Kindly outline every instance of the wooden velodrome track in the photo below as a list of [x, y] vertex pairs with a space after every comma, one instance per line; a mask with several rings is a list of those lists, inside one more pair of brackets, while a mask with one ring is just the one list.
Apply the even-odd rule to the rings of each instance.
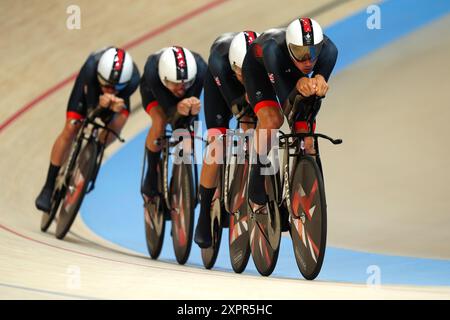
[[[173, 44], [183, 45], [207, 56], [210, 44], [220, 33], [248, 29], [260, 31], [287, 23], [298, 15], [310, 14], [325, 26], [365, 7], [374, 1], [291, 0], [277, 1], [248, 0], [244, 1], [185, 0], [143, 1], [76, 1], [81, 9], [81, 30], [66, 29], [66, 9], [72, 1], [3, 0], [0, 5], [2, 29], [0, 91], [2, 97], [0, 119], [0, 299], [124, 298], [153, 299], [233, 299], [390, 298], [450, 298], [449, 288], [388, 286], [377, 289], [349, 283], [310, 282], [293, 279], [268, 278], [206, 270], [151, 260], [105, 241], [94, 234], [78, 219], [65, 241], [58, 241], [53, 236], [39, 232], [40, 215], [34, 207], [34, 200], [44, 180], [52, 144], [64, 121], [66, 104], [74, 75], [90, 52], [111, 43], [127, 47], [141, 69], [147, 56], [161, 47]], [[380, 53], [372, 54], [337, 75], [331, 82], [329, 109], [321, 115], [321, 126], [328, 132], [338, 132], [346, 142], [339, 151], [333, 150], [333, 160], [327, 160], [327, 184], [330, 206], [336, 214], [329, 217], [329, 244], [359, 250], [425, 257], [450, 259], [450, 200], [447, 193], [450, 175], [446, 165], [449, 155], [446, 128], [450, 113], [444, 102], [450, 101], [449, 80], [442, 63], [450, 50], [448, 35], [444, 42], [438, 36], [430, 37], [436, 50], [417, 46], [417, 39], [424, 30], [399, 41]], [[128, 139], [149, 125], [149, 118], [139, 109], [131, 115], [123, 136]], [[450, 29], [450, 19], [446, 18], [426, 28]], [[71, 275], [79, 270], [80, 286], [73, 286]], [[422, 75], [432, 69], [433, 77], [421, 81]], [[389, 69], [406, 72], [391, 72], [389, 78], [384, 78]], [[139, 96], [134, 94], [133, 105], [139, 104]], [[373, 148], [384, 150], [374, 157]], [[114, 144], [108, 154], [118, 148]], [[426, 66], [419, 57], [426, 57]], [[348, 164], [349, 154], [353, 162]]]

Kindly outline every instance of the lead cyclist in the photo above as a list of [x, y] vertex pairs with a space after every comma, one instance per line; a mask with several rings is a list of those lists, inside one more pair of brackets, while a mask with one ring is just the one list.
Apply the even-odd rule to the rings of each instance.
[[[295, 125], [296, 132], [309, 132], [309, 122], [314, 122], [315, 128], [315, 115], [308, 112], [309, 108], [315, 101], [315, 96], [324, 97], [328, 90], [328, 81], [337, 59], [338, 50], [332, 40], [323, 34], [321, 26], [314, 20], [309, 18], [300, 18], [291, 22], [287, 28], [271, 29], [265, 32], [253, 42], [243, 62], [243, 72], [244, 84], [251, 104], [258, 120], [255, 143], [256, 163], [252, 165], [250, 173], [249, 190], [249, 199], [253, 211], [258, 212], [266, 209], [267, 196], [266, 191], [263, 187], [265, 175], [262, 174], [262, 169], [270, 166], [270, 161], [267, 156], [273, 146], [271, 145], [273, 129], [279, 129], [284, 122], [283, 111]], [[314, 154], [313, 137], [305, 138], [305, 149], [308, 154]]]

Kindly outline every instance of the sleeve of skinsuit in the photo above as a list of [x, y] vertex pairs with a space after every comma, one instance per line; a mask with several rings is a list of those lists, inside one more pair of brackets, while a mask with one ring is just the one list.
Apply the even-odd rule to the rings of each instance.
[[324, 36], [324, 44], [320, 53], [318, 59], [314, 69], [314, 75], [319, 74], [324, 77], [326, 81], [328, 81], [336, 63], [338, 52], [336, 45], [326, 36]]
[[150, 81], [148, 78], [149, 77], [149, 73], [151, 69], [147, 66], [150, 62], [151, 58], [149, 58], [146, 63], [143, 74], [140, 81], [140, 92], [141, 96], [142, 106], [147, 113], [149, 113], [152, 108], [158, 105], [158, 103], [155, 98], [151, 90]]
[[91, 109], [97, 107], [99, 102], [99, 96], [102, 94], [99, 82], [97, 76], [97, 70], [99, 55], [98, 53], [95, 53], [89, 61], [86, 66], [85, 73], [85, 83], [86, 89], [85, 87], [86, 104], [88, 109]]
[[266, 70], [273, 85], [277, 96], [281, 105], [283, 106], [291, 91], [294, 86], [295, 88], [295, 83], [293, 83], [292, 79], [288, 78], [284, 70], [290, 67], [285, 63], [286, 57], [279, 45], [274, 39], [270, 39], [265, 42], [263, 47], [264, 63]]
[[140, 74], [137, 66], [133, 62], [133, 69], [132, 76], [129, 83], [128, 84], [121, 92], [119, 92], [118, 96], [124, 100], [126, 107], [126, 111], [124, 111], [125, 116], [126, 114], [127, 116], [130, 110], [130, 98], [131, 96], [136, 90], [139, 85], [140, 78]]
[[152, 55], [147, 62], [144, 72], [145, 74], [146, 82], [148, 85], [157, 104], [161, 106], [165, 111], [175, 108], [179, 100], [179, 99], [172, 94], [164, 85], [161, 81], [159, 77], [158, 68], [158, 63], [160, 54], [156, 55]]
[[238, 81], [235, 77], [228, 60], [228, 56], [224, 56], [219, 53], [215, 51], [212, 51], [208, 61], [209, 69], [213, 77], [219, 81], [220, 85], [218, 86], [223, 97], [227, 103], [228, 107], [231, 108], [233, 103], [244, 95], [245, 92], [243, 87]]
[[197, 73], [196, 78], [193, 85], [188, 89], [185, 96], [190, 97], [194, 96], [198, 98], [200, 98], [201, 93], [203, 88], [204, 78], [205, 80], [205, 74], [207, 70], [207, 65], [203, 58], [198, 54], [194, 52], [192, 52], [196, 61], [197, 67]]
[[86, 77], [87, 69], [90, 67], [89, 64], [93, 64], [94, 60], [92, 56], [89, 56], [85, 63], [84, 63], [77, 76], [68, 101], [67, 110], [67, 114], [72, 113], [77, 114], [81, 117], [83, 111], [86, 107], [86, 99], [84, 89], [85, 84], [86, 86]]
[[256, 39], [250, 46], [244, 59], [242, 68], [244, 81], [244, 86], [255, 114], [262, 108], [267, 107], [280, 107], [279, 103], [278, 103], [275, 91], [270, 81], [263, 63], [261, 61], [263, 56], [261, 44]]

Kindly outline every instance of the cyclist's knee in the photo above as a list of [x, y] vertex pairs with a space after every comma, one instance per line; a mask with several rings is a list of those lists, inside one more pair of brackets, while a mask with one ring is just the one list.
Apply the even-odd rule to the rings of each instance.
[[224, 147], [224, 140], [218, 138], [218, 136], [216, 136], [212, 138], [210, 136], [209, 141], [207, 146], [205, 155], [204, 162], [208, 164], [219, 163], [223, 163]]
[[242, 121], [241, 126], [241, 128], [245, 131], [249, 130], [250, 129], [254, 129], [256, 125], [256, 119], [254, 115], [253, 116], [249, 115], [244, 115], [240, 120]]
[[164, 132], [165, 128], [167, 124], [167, 118], [164, 113], [164, 112], [161, 107], [157, 106], [151, 110], [149, 115], [150, 115], [152, 123], [152, 125], [150, 129], [152, 133], [158, 135], [162, 135]]
[[163, 135], [166, 126], [166, 122], [164, 119], [155, 117], [156, 118], [152, 118], [152, 125], [150, 129], [151, 134], [156, 135], [154, 136], [159, 136]]
[[214, 143], [215, 141], [220, 140], [218, 137], [223, 134], [227, 134], [226, 133], [227, 128], [223, 127], [224, 128], [211, 128], [207, 130], [208, 140], [208, 144]]
[[280, 112], [269, 112], [264, 116], [259, 118], [260, 128], [265, 129], [279, 129], [282, 125], [284, 120]]
[[222, 144], [225, 140], [225, 137], [219, 137], [226, 134], [227, 132], [227, 128], [225, 127], [217, 127], [215, 128], [211, 128], [207, 130], [208, 141], [208, 145], [217, 145], [220, 141]]
[[62, 137], [62, 139], [69, 141], [73, 140], [76, 136], [81, 126], [80, 123], [73, 122], [70, 118], [69, 120], [67, 120], [63, 130], [60, 136]]
[[128, 119], [128, 115], [122, 113], [118, 113], [114, 118], [108, 127], [109, 127], [114, 130], [119, 132], [120, 131], [122, 130], [126, 123]]

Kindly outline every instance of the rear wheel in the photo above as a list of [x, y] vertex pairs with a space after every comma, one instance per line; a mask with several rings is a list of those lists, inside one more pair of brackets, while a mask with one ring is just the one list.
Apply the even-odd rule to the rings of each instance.
[[164, 218], [165, 203], [161, 197], [162, 193], [162, 160], [160, 160], [157, 167], [157, 171], [158, 187], [159, 195], [152, 202], [148, 201], [148, 197], [144, 196], [145, 200], [144, 206], [145, 228], [146, 240], [148, 251], [152, 259], [156, 259], [159, 257], [162, 247], [164, 238], [165, 226], [165, 216]]
[[201, 254], [203, 263], [206, 269], [211, 269], [214, 265], [216, 261], [220, 247], [221, 240], [222, 236], [222, 218], [223, 208], [221, 202], [221, 194], [220, 187], [217, 187], [212, 201], [210, 214], [211, 218], [212, 245], [208, 248], [201, 248]]
[[68, 172], [72, 170], [75, 164], [78, 153], [81, 147], [81, 142], [76, 141], [72, 146], [72, 155], [73, 157], [70, 162], [70, 164], [68, 159], [63, 166], [59, 169], [58, 175], [56, 179], [56, 185], [54, 191], [52, 195], [51, 206], [50, 212], [42, 214], [40, 228], [42, 232], [46, 232], [50, 226], [54, 219], [59, 209], [61, 202], [62, 198], [65, 194], [66, 190], [66, 178], [67, 177], [63, 176], [66, 171], [67, 166], [70, 166], [67, 170]]
[[297, 164], [293, 172], [290, 194], [291, 206], [290, 232], [293, 243], [295, 257], [299, 269], [305, 279], [312, 280], [316, 278], [320, 272], [325, 254], [327, 225], [327, 212], [325, 194], [321, 171], [314, 158], [310, 156], [303, 156]]
[[230, 259], [233, 270], [237, 273], [242, 273], [246, 267], [251, 253], [249, 235], [249, 226], [248, 222], [250, 209], [247, 200], [247, 189], [248, 173], [249, 165], [247, 160], [244, 164], [236, 164], [233, 176], [228, 193], [229, 205], [228, 207], [230, 211], [229, 218], [229, 247]]
[[266, 205], [266, 209], [258, 213], [251, 213], [250, 226], [249, 230], [250, 236], [250, 243], [252, 256], [256, 267], [259, 273], [264, 276], [269, 276], [273, 271], [277, 262], [281, 237], [281, 222], [276, 193], [274, 184], [278, 182], [276, 176], [266, 176], [265, 183], [267, 193], [269, 197], [269, 201]]
[[172, 223], [172, 238], [176, 259], [179, 264], [185, 264], [189, 256], [192, 242], [194, 218], [194, 191], [192, 172], [192, 165], [183, 163], [182, 164], [173, 164], [172, 176], [170, 186], [170, 201], [171, 207], [170, 211]]
[[58, 218], [56, 230], [56, 237], [59, 239], [63, 239], [69, 230], [75, 219], [84, 198], [89, 182], [90, 182], [95, 169], [97, 158], [97, 152], [98, 148], [96, 142], [90, 141], [82, 149], [76, 161], [76, 163], [70, 178], [68, 184]]
[[54, 219], [56, 215], [60, 205], [62, 196], [63, 195], [65, 190], [63, 189], [57, 189], [53, 192], [50, 212], [46, 212], [42, 213], [41, 219], [41, 223], [40, 228], [42, 232], [46, 232], [50, 226]]

